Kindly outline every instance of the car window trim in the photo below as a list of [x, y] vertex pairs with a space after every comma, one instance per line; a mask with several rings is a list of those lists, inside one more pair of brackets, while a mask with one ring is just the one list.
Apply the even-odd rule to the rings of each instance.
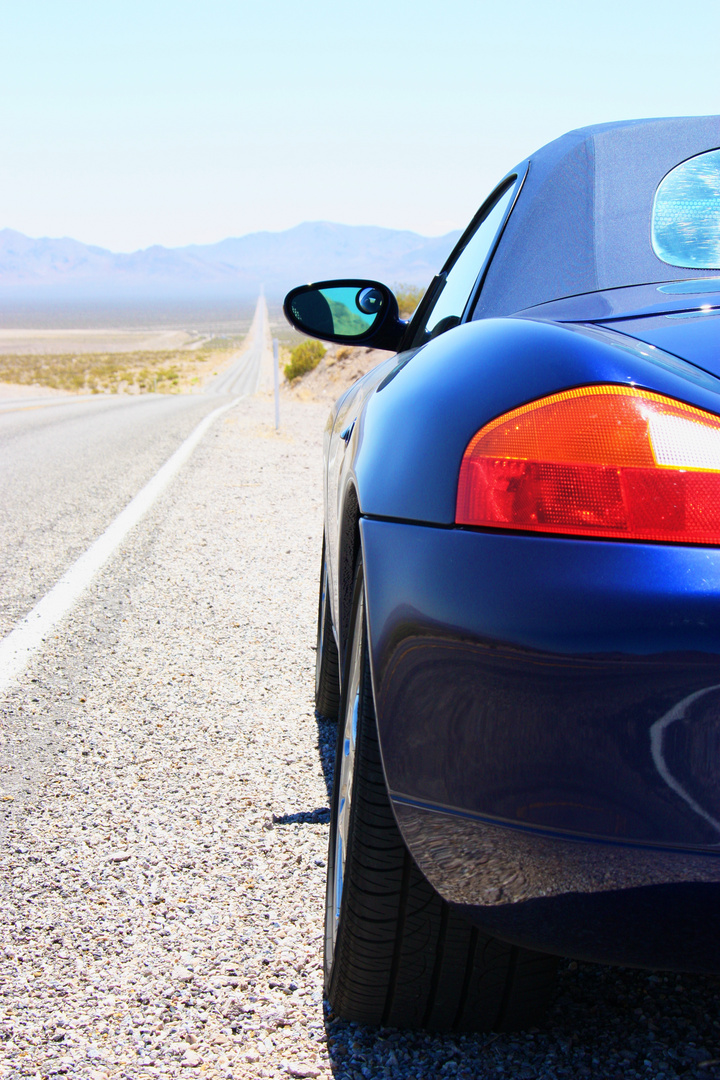
[[[516, 204], [528, 174], [530, 167], [528, 163], [521, 176], [519, 172], [514, 175], [514, 181], [517, 185], [515, 192], [496, 235], [490, 250], [469, 297], [461, 318], [461, 324], [471, 320], [495, 254], [504, 234], [507, 224]], [[503, 181], [504, 189], [498, 198], [502, 197], [509, 185]]]
[[424, 324], [438, 297], [439, 292], [453, 267], [479, 228], [498, 202], [513, 184], [517, 185], [515, 193], [502, 221], [487, 257], [479, 271], [461, 317], [461, 322], [469, 321], [490, 265], [511, 213], [514, 208], [528, 172], [527, 166], [523, 173], [513, 172], [505, 176], [484, 201], [461, 236], [439, 272], [432, 280], [407, 329], [399, 352], [423, 343], [415, 341], [420, 327]]

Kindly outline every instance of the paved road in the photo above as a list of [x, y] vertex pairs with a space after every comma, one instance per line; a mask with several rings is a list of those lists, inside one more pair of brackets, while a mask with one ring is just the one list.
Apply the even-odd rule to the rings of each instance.
[[268, 312], [265, 300], [262, 295], [258, 301], [252, 325], [243, 350], [236, 362], [209, 384], [208, 392], [218, 395], [250, 395], [255, 393], [260, 386], [263, 370], [263, 362], [268, 344]]
[[0, 637], [5, 636], [142, 488], [204, 417], [224, 402], [255, 391], [259, 380], [268, 311], [261, 297], [247, 346], [234, 364], [201, 395], [100, 396], [14, 399], [0, 403], [0, 504], [3, 510], [0, 520]]

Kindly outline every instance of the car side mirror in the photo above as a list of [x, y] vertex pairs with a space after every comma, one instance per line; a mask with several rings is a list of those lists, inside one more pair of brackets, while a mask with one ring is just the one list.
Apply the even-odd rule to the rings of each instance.
[[340, 279], [296, 287], [288, 293], [284, 302], [284, 313], [289, 322], [300, 331], [313, 337], [337, 343], [360, 345], [396, 351], [399, 347], [407, 324], [400, 320], [396, 298], [388, 287], [378, 282], [362, 279]]

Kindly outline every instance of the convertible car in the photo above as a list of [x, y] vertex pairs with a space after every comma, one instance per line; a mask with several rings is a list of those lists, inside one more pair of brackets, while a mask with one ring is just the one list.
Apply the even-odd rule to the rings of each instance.
[[395, 351], [336, 402], [326, 429], [325, 513], [317, 653], [317, 711], [339, 720], [326, 905], [326, 988], [335, 1013], [361, 1022], [440, 1029], [508, 1029], [534, 1023], [551, 993], [557, 956], [657, 969], [720, 973], [720, 116], [629, 121], [576, 130], [547, 145], [508, 173], [486, 200], [407, 325], [386, 285], [365, 280], [326, 281], [293, 289], [284, 303], [291, 324], [314, 337]]

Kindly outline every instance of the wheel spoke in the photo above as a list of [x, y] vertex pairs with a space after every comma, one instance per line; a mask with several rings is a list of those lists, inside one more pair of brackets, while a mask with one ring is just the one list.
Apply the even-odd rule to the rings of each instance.
[[341, 907], [352, 803], [353, 779], [354, 775], [362, 676], [362, 633], [364, 608], [362, 598], [358, 605], [351, 647], [352, 649], [344, 714], [342, 753], [340, 761], [340, 775], [338, 781], [338, 803], [332, 904], [333, 924], [333, 947], [335, 942]]
[[327, 595], [327, 571], [323, 561], [323, 568], [321, 578], [321, 583], [317, 635], [316, 662], [316, 694], [320, 685], [320, 681], [323, 653], [325, 645], [325, 630]]

